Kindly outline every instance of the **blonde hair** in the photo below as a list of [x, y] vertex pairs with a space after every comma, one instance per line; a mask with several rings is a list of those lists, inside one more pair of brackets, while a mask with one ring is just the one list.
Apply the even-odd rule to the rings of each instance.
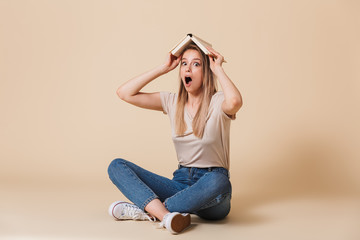
[[[193, 132], [196, 137], [201, 138], [203, 137], [209, 105], [212, 97], [217, 91], [217, 87], [214, 75], [210, 68], [210, 64], [208, 56], [201, 51], [195, 44], [190, 44], [183, 52], [183, 53], [188, 50], [191, 49], [195, 50], [199, 52], [201, 56], [202, 66], [202, 73], [203, 79], [201, 99], [199, 107], [195, 116], [192, 123]], [[187, 129], [184, 117], [184, 111], [186, 103], [188, 99], [188, 94], [186, 90], [180, 75], [180, 70], [179, 73], [180, 85], [179, 87], [177, 104], [175, 116], [176, 116], [175, 124], [176, 128], [176, 135], [183, 135]]]

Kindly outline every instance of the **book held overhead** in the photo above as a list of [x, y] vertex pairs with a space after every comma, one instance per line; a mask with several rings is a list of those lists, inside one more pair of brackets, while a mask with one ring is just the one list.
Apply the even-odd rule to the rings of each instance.
[[[189, 33], [177, 44], [171, 49], [170, 53], [178, 58], [183, 51], [189, 44], [193, 42], [194, 43], [207, 55], [209, 56], [213, 56], [213, 54], [205, 47], [212, 47], [212, 45], [204, 40], [193, 34]], [[224, 62], [226, 62], [225, 59]]]
[[184, 48], [192, 42], [193, 42], [207, 55], [211, 55], [211, 54], [206, 48], [206, 46], [212, 46], [211, 44], [194, 35], [189, 33], [170, 51], [172, 55], [176, 56], [176, 57], [180, 56], [180, 55]]

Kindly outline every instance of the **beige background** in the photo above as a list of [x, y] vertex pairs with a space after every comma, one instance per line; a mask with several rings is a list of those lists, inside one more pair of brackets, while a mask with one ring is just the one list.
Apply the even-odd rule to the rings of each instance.
[[[187, 33], [191, 32], [210, 42], [228, 60], [224, 68], [243, 95], [244, 105], [232, 123], [231, 140], [231, 177], [233, 185], [233, 209], [228, 219], [219, 223], [205, 223], [194, 217], [194, 228], [179, 236], [184, 239], [199, 238], [216, 239], [227, 234], [228, 238], [258, 239], [359, 239], [360, 200], [360, 113], [359, 109], [360, 95], [360, 3], [354, 0], [294, 1], [279, 0], [235, 1], [151, 1], [19, 0], [0, 0], [0, 189], [1, 193], [0, 220], [0, 238], [11, 239], [142, 239], [146, 236], [167, 239], [171, 235], [161, 230], [154, 230], [149, 223], [115, 222], [106, 215], [107, 207], [113, 200], [124, 199], [107, 178], [107, 166], [113, 158], [122, 157], [169, 178], [177, 165], [168, 119], [160, 112], [138, 109], [119, 100], [115, 93], [118, 86], [130, 78], [162, 63], [167, 52]], [[177, 91], [177, 69], [147, 86], [147, 91]]]

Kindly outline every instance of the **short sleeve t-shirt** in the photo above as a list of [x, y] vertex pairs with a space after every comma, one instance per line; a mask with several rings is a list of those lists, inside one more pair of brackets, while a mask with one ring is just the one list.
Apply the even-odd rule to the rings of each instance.
[[185, 106], [184, 113], [184, 117], [187, 129], [183, 135], [176, 135], [175, 118], [177, 99], [177, 94], [168, 92], [160, 92], [161, 101], [163, 109], [163, 112], [169, 116], [172, 131], [172, 137], [175, 147], [179, 164], [183, 166], [190, 167], [206, 168], [207, 167], [221, 167], [229, 169], [229, 142], [230, 124], [232, 119], [235, 119], [235, 116], [230, 117], [222, 111], [222, 104], [224, 100], [224, 96], [223, 92], [218, 92], [213, 95], [209, 107], [206, 124], [204, 131], [203, 138], [200, 139], [193, 134], [192, 125], [192, 117]]

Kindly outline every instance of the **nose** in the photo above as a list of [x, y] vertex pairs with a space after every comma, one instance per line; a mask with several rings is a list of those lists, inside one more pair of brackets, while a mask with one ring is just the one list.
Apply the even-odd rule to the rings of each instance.
[[191, 71], [190, 66], [189, 64], [188, 66], [186, 66], [185, 70], [186, 72], [190, 72]]

